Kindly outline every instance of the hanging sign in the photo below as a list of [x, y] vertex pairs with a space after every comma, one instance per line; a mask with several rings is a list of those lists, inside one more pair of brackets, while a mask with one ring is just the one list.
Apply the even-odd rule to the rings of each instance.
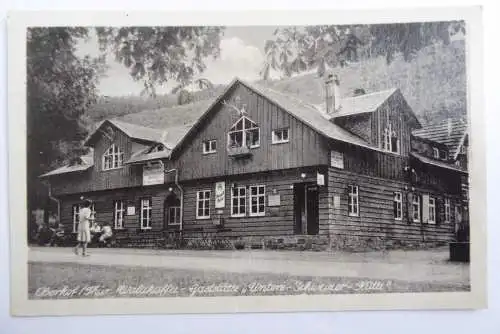
[[325, 185], [325, 175], [323, 174], [317, 173], [317, 185], [321, 185], [321, 186]]
[[331, 165], [333, 167], [341, 169], [344, 169], [344, 157], [342, 153], [335, 151], [330, 151]]
[[145, 186], [150, 185], [163, 184], [165, 181], [164, 171], [164, 167], [162, 163], [156, 163], [154, 164], [145, 164], [143, 167], [143, 185]]
[[215, 185], [215, 208], [224, 208], [225, 204], [225, 182], [223, 181], [221, 182], [217, 182]]

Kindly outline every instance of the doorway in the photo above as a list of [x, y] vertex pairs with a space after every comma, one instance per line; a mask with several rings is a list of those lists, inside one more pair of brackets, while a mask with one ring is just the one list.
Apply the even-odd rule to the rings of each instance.
[[168, 229], [169, 227], [180, 226], [180, 200], [173, 192], [166, 197], [164, 204], [164, 229]]
[[313, 184], [298, 183], [294, 185], [294, 214], [295, 218], [294, 231], [295, 234], [302, 234], [315, 235], [319, 233], [319, 206], [318, 201], [319, 197], [318, 194], [319, 190], [318, 186]]

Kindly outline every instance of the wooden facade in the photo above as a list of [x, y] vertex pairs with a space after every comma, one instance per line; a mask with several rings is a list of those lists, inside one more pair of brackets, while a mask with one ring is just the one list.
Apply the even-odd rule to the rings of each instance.
[[[202, 179], [202, 178], [253, 173], [302, 167], [307, 166], [324, 165], [328, 164], [328, 152], [325, 138], [305, 124], [260, 95], [241, 85], [236, 85], [229, 94], [226, 102], [235, 105], [245, 106], [246, 117], [256, 122], [260, 129], [260, 143], [258, 147], [249, 149], [251, 154], [248, 159], [235, 159], [229, 156], [226, 151], [228, 130], [241, 116], [229, 106], [218, 105], [208, 118], [198, 126], [200, 130], [187, 140], [186, 144], [176, 156], [171, 166], [180, 170], [180, 180]], [[272, 144], [272, 130], [289, 128], [289, 142], [280, 144]], [[215, 153], [203, 154], [202, 145], [205, 140], [217, 140], [217, 149]]]
[[[214, 233], [223, 237], [273, 237], [303, 235], [317, 235], [332, 239], [351, 236], [391, 240], [432, 241], [449, 241], [453, 239], [456, 219], [453, 214], [463, 201], [461, 186], [464, 172], [426, 164], [410, 155], [413, 150], [425, 151], [427, 144], [412, 137], [410, 132], [420, 125], [398, 89], [374, 112], [334, 119], [334, 123], [366, 141], [367, 145], [363, 146], [329, 138], [315, 129], [312, 125], [293, 115], [262, 94], [237, 81], [224, 94], [200, 120], [174, 150], [171, 158], [162, 160], [164, 171], [175, 171], [165, 176], [163, 184], [143, 185], [143, 164], [133, 164], [110, 170], [102, 170], [102, 155], [113, 143], [123, 149], [124, 161], [150, 144], [146, 141], [132, 139], [118, 129], [112, 137], [101, 135], [94, 145], [94, 166], [86, 171], [50, 177], [53, 194], [62, 201], [60, 219], [68, 230], [73, 227], [73, 206], [79, 204], [82, 196], [94, 200], [97, 221], [115, 224], [116, 201], [120, 201], [126, 211], [121, 230], [134, 234], [182, 229], [186, 236], [201, 232]], [[228, 154], [228, 131], [243, 116], [259, 127], [259, 142], [245, 151], [245, 156], [237, 157]], [[382, 133], [390, 125], [398, 140], [398, 152], [383, 152]], [[250, 194], [258, 185], [263, 193], [264, 205], [259, 214], [251, 214], [252, 199]], [[145, 198], [151, 206], [148, 228], [143, 228], [141, 218], [141, 202]], [[236, 215], [233, 211], [233, 191], [240, 188], [245, 207]], [[170, 208], [179, 206], [182, 201], [182, 221], [174, 225], [169, 224]], [[273, 131], [287, 129], [287, 139], [279, 143], [273, 143]], [[204, 217], [198, 217], [200, 196], [207, 196], [208, 206]], [[216, 184], [223, 185], [225, 197], [215, 205]], [[414, 198], [420, 198], [419, 221], [414, 221]], [[209, 153], [203, 150], [206, 141], [216, 141]], [[432, 202], [435, 217], [431, 220], [427, 211]], [[395, 200], [397, 196], [400, 209], [395, 213]], [[237, 113], [233, 106], [246, 110], [243, 114]], [[348, 210], [354, 210], [354, 196], [357, 208], [355, 214]], [[174, 182], [176, 173], [178, 183]]]

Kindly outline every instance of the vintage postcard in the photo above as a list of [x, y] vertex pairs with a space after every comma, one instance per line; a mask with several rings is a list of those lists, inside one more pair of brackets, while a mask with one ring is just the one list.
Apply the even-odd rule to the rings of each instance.
[[175, 13], [59, 12], [15, 12], [9, 16], [9, 151], [12, 315], [47, 315], [254, 312], [383, 309], [473, 309], [486, 307], [486, 201], [483, 119], [480, 8], [437, 8], [405, 10], [294, 12]]

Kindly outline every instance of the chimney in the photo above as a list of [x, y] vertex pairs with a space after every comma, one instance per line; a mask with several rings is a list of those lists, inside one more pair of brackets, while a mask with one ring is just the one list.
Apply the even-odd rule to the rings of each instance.
[[340, 105], [340, 88], [338, 76], [332, 73], [328, 73], [325, 82], [325, 96], [326, 108], [327, 114], [331, 114], [339, 110], [341, 106]]
[[450, 137], [452, 133], [452, 120], [453, 119], [449, 118], [447, 120], [447, 131], [448, 137]]

